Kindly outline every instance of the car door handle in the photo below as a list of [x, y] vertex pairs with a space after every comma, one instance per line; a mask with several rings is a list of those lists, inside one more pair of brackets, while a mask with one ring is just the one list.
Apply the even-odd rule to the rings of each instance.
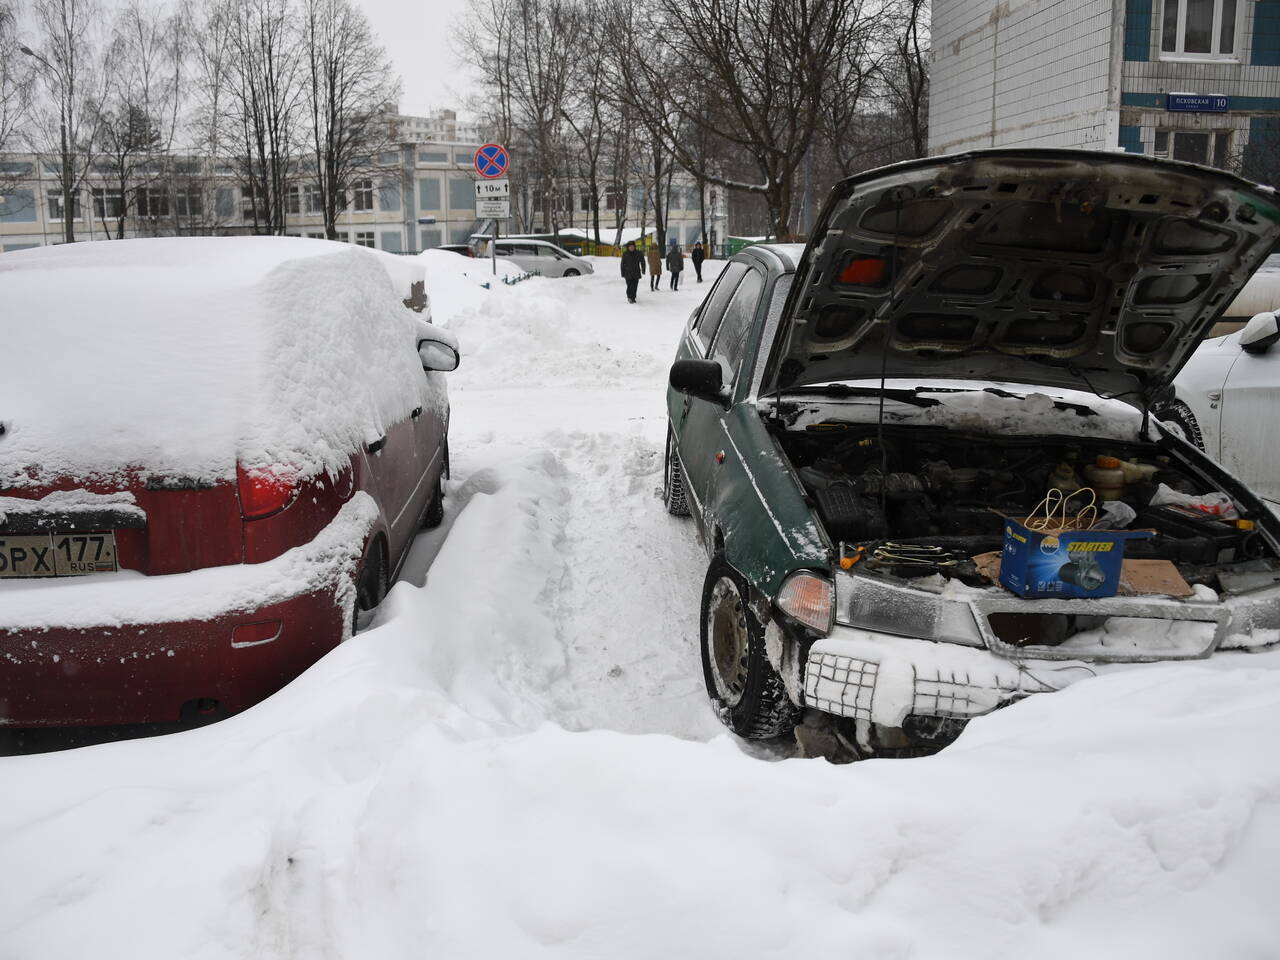
[[418, 406], [412, 411], [411, 415], [412, 419], [416, 420], [421, 416], [423, 412], [423, 406]]
[[1210, 391], [1207, 395], [1208, 399], [1215, 402], [1220, 400], [1222, 395], [1220, 391]]
[[366, 443], [366, 451], [371, 454], [378, 453], [386, 444], [387, 438], [385, 435], [377, 439]]

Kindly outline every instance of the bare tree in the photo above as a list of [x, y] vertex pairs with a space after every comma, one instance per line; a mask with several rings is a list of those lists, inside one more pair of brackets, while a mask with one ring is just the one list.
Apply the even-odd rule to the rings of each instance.
[[226, 56], [219, 65], [226, 73], [221, 87], [225, 95], [225, 110], [218, 119], [229, 127], [220, 138], [223, 151], [234, 164], [246, 201], [247, 215], [257, 233], [279, 234], [284, 232], [289, 182], [296, 164], [303, 108], [306, 50], [289, 0], [222, 0], [209, 13], [220, 21], [213, 29], [226, 31]]
[[374, 172], [379, 154], [388, 146], [391, 130], [388, 118], [398, 94], [398, 82], [394, 80], [384, 49], [377, 43], [366, 17], [350, 0], [304, 0], [304, 40], [308, 59], [310, 134], [315, 181], [318, 189], [327, 237], [335, 239], [337, 214], [346, 207], [349, 188], [360, 174]]
[[[0, 194], [11, 194], [26, 176], [24, 167], [2, 159], [3, 154], [16, 152], [20, 134], [31, 110], [36, 62], [28, 57], [10, 55], [18, 46], [14, 8], [8, 0], [0, 0], [0, 50], [6, 53], [0, 57]], [[15, 203], [17, 198], [9, 198], [0, 202]]]
[[[845, 35], [859, 20], [859, 0], [651, 0], [651, 9], [638, 13], [632, 8], [619, 8], [611, 21], [611, 48], [617, 51], [613, 73], [619, 79], [614, 91], [645, 123], [659, 133], [681, 166], [703, 181], [761, 194], [768, 205], [776, 236], [790, 235], [795, 171], [814, 139], [834, 57], [842, 47]], [[693, 153], [685, 138], [690, 127], [714, 124], [711, 131], [751, 161], [758, 179], [754, 182], [735, 181]], [[706, 84], [673, 83], [671, 78], [702, 77]], [[707, 91], [715, 92], [716, 102], [708, 104]]]
[[30, 131], [30, 143], [36, 154], [58, 157], [58, 177], [64, 241], [69, 243], [75, 240], [74, 223], [80, 204], [79, 191], [89, 167], [98, 130], [99, 113], [95, 95], [101, 80], [100, 59], [104, 48], [99, 39], [99, 28], [102, 21], [101, 11], [95, 0], [33, 0], [37, 39], [36, 47], [20, 46], [20, 51], [36, 61], [46, 101], [35, 109]]
[[884, 67], [883, 74], [890, 101], [910, 141], [911, 157], [923, 157], [927, 151], [928, 62], [929, 50], [926, 0], [899, 0], [893, 18], [895, 29], [891, 55]]
[[170, 196], [172, 172], [167, 162], [177, 132], [181, 105], [180, 89], [182, 76], [181, 19], [162, 6], [144, 6], [141, 0], [133, 0], [117, 14], [112, 33], [111, 60], [114, 66], [107, 79], [107, 92], [102, 112], [95, 168], [110, 179], [110, 189], [102, 189], [93, 199], [93, 213], [108, 231], [106, 221], [114, 218], [116, 238], [123, 238], [130, 207], [141, 222], [150, 223], [154, 232], [161, 217], [167, 227], [170, 217], [176, 215]]

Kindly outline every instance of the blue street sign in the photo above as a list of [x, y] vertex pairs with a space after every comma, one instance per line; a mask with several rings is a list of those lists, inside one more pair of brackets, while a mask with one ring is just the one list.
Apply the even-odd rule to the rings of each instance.
[[1228, 112], [1230, 107], [1230, 97], [1223, 95], [1206, 95], [1183, 93], [1171, 93], [1166, 95], [1166, 110], [1177, 112]]
[[509, 165], [509, 157], [505, 148], [499, 145], [490, 143], [482, 146], [476, 151], [474, 163], [476, 170], [480, 176], [486, 179], [495, 179], [505, 175]]

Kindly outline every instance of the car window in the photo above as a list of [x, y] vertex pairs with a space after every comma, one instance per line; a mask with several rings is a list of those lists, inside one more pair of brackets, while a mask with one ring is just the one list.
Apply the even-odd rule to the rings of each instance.
[[736, 380], [742, 353], [754, 319], [764, 284], [763, 274], [755, 270], [750, 270], [738, 286], [725, 310], [714, 341], [710, 355], [725, 362]]
[[695, 336], [703, 348], [703, 356], [707, 355], [710, 345], [714, 339], [725, 309], [739, 282], [748, 271], [747, 265], [740, 262], [731, 262], [724, 270], [700, 312], [695, 329]]
[[498, 244], [495, 246], [496, 254], [500, 256], [510, 256], [512, 252], [512, 246], [509, 244]]

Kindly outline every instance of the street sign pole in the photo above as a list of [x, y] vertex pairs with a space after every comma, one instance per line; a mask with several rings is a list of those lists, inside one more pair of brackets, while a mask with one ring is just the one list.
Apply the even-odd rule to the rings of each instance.
[[[509, 154], [503, 146], [487, 142], [476, 151], [474, 162], [475, 169], [483, 181], [477, 183], [477, 206], [496, 198], [509, 198], [508, 180], [503, 179], [509, 167]], [[499, 229], [498, 225], [500, 217], [493, 216], [493, 236], [491, 242], [491, 273], [496, 277], [496, 247]], [[509, 217], [509, 202], [507, 214]]]

